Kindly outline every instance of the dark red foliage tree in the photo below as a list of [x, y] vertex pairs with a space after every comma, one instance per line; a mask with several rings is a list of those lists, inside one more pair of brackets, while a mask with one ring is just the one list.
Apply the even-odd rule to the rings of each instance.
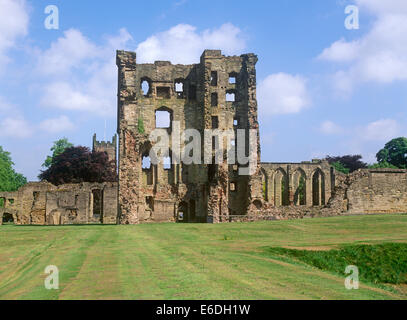
[[355, 171], [359, 169], [367, 168], [368, 166], [366, 162], [361, 161], [362, 157], [361, 155], [347, 155], [343, 156], [337, 156], [333, 157], [327, 156], [326, 159], [330, 164], [337, 162], [339, 162], [346, 168], [351, 172]]
[[112, 182], [117, 181], [116, 167], [115, 162], [109, 160], [107, 153], [103, 152], [91, 152], [89, 148], [80, 146], [68, 148], [62, 153], [54, 158], [52, 165], [46, 170], [41, 172], [39, 176], [40, 180], [45, 180], [55, 185], [59, 185], [67, 183], [96, 182]]

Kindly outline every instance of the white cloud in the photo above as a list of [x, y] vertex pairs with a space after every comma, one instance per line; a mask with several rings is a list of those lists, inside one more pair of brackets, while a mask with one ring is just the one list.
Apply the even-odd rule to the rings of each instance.
[[300, 112], [310, 104], [310, 100], [306, 84], [307, 80], [303, 77], [299, 75], [292, 75], [284, 73], [279, 73], [270, 75], [258, 84], [259, 109], [261, 116], [266, 116], [276, 114], [291, 114]]
[[0, 71], [4, 66], [2, 65], [6, 63], [10, 60], [6, 54], [9, 49], [15, 46], [17, 38], [27, 34], [28, 24], [29, 21], [28, 10], [25, 0], [0, 0], [0, 67]]
[[383, 14], [386, 13], [400, 13], [407, 14], [407, 3], [403, 0], [385, 0], [387, 1], [379, 0], [355, 0], [357, 5], [358, 5], [371, 11], [371, 12]]
[[364, 82], [391, 83], [395, 81], [403, 81], [407, 80], [407, 41], [404, 40], [407, 38], [407, 2], [396, 0], [385, 1], [377, 0], [356, 0], [356, 4], [363, 8], [367, 9], [375, 15], [376, 19], [370, 31], [363, 36], [356, 40], [347, 42], [343, 38], [337, 41], [327, 48], [319, 55], [319, 59], [342, 64], [347, 63], [346, 67], [340, 69], [333, 78], [337, 89], [350, 93], [356, 85]]
[[163, 32], [158, 33], [150, 37], [138, 45], [136, 50], [137, 54], [137, 59], [139, 63], [151, 63], [157, 60], [168, 60], [173, 63], [188, 64], [199, 62], [200, 56], [205, 49], [221, 49], [225, 55], [229, 55], [240, 54], [242, 50], [246, 47], [246, 42], [240, 29], [232, 24], [226, 23], [216, 29], [207, 29], [200, 33], [197, 32], [196, 27], [186, 24], [179, 24]]
[[398, 136], [400, 132], [400, 127], [397, 121], [392, 119], [379, 119], [381, 120], [374, 121], [359, 129], [360, 135], [360, 139], [368, 141], [379, 141], [386, 142]]
[[23, 117], [18, 116], [16, 117], [7, 117], [2, 120], [0, 124], [1, 129], [0, 134], [2, 136], [16, 138], [26, 138], [32, 135], [33, 131], [29, 124]]
[[324, 49], [324, 51], [320, 54], [319, 59], [340, 62], [352, 61], [356, 58], [359, 47], [359, 43], [355, 41], [356, 42], [346, 42], [343, 38], [333, 43], [329, 48]]
[[71, 71], [72, 67], [81, 68], [84, 61], [91, 59], [98, 58], [101, 54], [100, 50], [91, 42], [85, 37], [82, 34], [79, 30], [74, 29], [70, 29], [64, 32], [64, 37], [58, 38], [56, 42], [52, 43], [49, 49], [40, 53], [38, 59], [39, 59], [38, 66], [39, 71], [45, 74], [57, 74]]
[[57, 118], [55, 118], [47, 119], [41, 122], [39, 126], [41, 130], [51, 133], [57, 133], [74, 129], [74, 125], [73, 124], [67, 116], [63, 115]]
[[320, 129], [320, 131], [325, 134], [330, 135], [334, 135], [339, 134], [343, 132], [343, 128], [340, 126], [331, 121], [325, 121], [321, 124]]
[[49, 49], [38, 55], [37, 73], [44, 75], [53, 74], [52, 82], [48, 82], [40, 89], [43, 93], [41, 101], [42, 106], [58, 109], [92, 112], [96, 115], [105, 116], [115, 114], [117, 99], [117, 68], [115, 62], [115, 49], [123, 49], [132, 38], [126, 29], [121, 29], [117, 35], [106, 37], [104, 46], [99, 46], [89, 40], [78, 30], [71, 29], [65, 32], [63, 36], [52, 43]]

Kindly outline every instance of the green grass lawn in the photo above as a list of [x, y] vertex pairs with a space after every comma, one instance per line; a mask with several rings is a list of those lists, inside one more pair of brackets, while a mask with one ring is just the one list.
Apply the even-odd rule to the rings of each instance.
[[[342, 250], [344, 245], [407, 243], [407, 215], [378, 215], [374, 216], [356, 216], [268, 222], [221, 224], [149, 224], [133, 226], [69, 226], [45, 227], [0, 225], [0, 299], [403, 299], [407, 298], [407, 291], [403, 285], [376, 283], [362, 276], [359, 290], [347, 290], [344, 285], [345, 277], [338, 269], [318, 268], [306, 252], [307, 260], [292, 254], [298, 250], [324, 250], [325, 259], [335, 259], [326, 250]], [[44, 268], [49, 265], [57, 265], [60, 273], [60, 290], [46, 290], [44, 286]], [[380, 257], [390, 252], [381, 248]], [[348, 259], [346, 254], [341, 254], [341, 261]], [[367, 263], [365, 258], [356, 262]], [[289, 250], [271, 249], [284, 247]], [[356, 261], [349, 259], [350, 265]]]

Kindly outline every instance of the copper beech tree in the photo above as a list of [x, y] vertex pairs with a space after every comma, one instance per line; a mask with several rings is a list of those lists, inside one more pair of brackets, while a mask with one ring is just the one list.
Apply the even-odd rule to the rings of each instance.
[[58, 155], [54, 158], [51, 166], [46, 170], [42, 171], [39, 177], [41, 180], [45, 180], [55, 185], [59, 185], [69, 183], [94, 182], [112, 182], [117, 181], [116, 165], [114, 161], [109, 160], [107, 153], [103, 152], [91, 152], [89, 148], [81, 146], [67, 148], [63, 153]]

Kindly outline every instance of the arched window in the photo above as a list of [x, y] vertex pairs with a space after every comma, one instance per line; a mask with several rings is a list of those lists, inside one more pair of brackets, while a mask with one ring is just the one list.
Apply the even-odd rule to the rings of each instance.
[[142, 93], [144, 97], [148, 97], [151, 93], [151, 80], [148, 78], [145, 77], [141, 79], [140, 86]]
[[268, 177], [266, 173], [263, 169], [261, 169], [262, 179], [262, 191], [263, 199], [266, 201], [268, 201]]
[[321, 169], [318, 168], [313, 174], [312, 179], [312, 187], [313, 205], [316, 206], [321, 206], [325, 205], [325, 177]]
[[293, 173], [292, 178], [292, 183], [294, 195], [294, 205], [306, 205], [306, 175], [304, 171], [300, 168]]
[[162, 107], [158, 109], [157, 109], [155, 113], [155, 124], [156, 128], [171, 128], [172, 120], [172, 110], [166, 107]]
[[274, 189], [275, 195], [274, 193], [275, 205], [278, 206], [286, 206], [289, 204], [288, 193], [288, 183], [287, 175], [284, 169], [280, 168], [276, 171], [276, 172], [274, 176]]

